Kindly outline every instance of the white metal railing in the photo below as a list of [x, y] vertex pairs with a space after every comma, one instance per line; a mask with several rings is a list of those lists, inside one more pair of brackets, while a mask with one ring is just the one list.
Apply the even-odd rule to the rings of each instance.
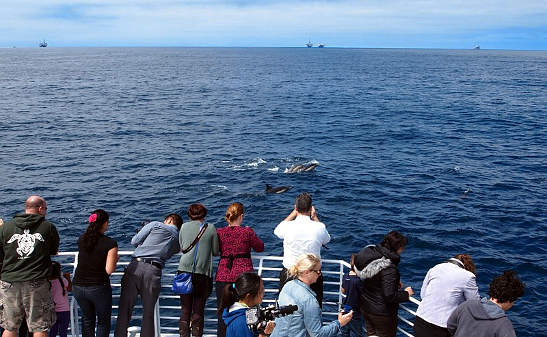
[[[156, 336], [178, 336], [178, 324], [180, 312], [180, 303], [179, 296], [170, 292], [171, 282], [175, 274], [179, 259], [173, 257], [172, 261], [165, 264], [162, 277], [162, 289], [156, 307], [155, 322]], [[322, 272], [324, 279], [323, 322], [327, 323], [337, 318], [344, 295], [340, 292], [343, 275], [351, 266], [343, 260], [332, 260], [324, 259], [322, 263]], [[257, 255], [252, 257], [256, 272], [261, 276], [264, 282], [265, 292], [264, 303], [274, 303], [277, 297], [282, 257], [276, 256], [269, 256]], [[130, 263], [132, 251], [120, 251], [120, 260], [117, 265], [116, 271], [111, 275], [111, 284], [113, 291], [113, 310], [112, 317], [116, 320], [121, 284], [121, 278], [123, 274], [123, 269]], [[414, 337], [411, 333], [414, 319], [416, 312], [410, 308], [410, 305], [419, 305], [419, 301], [411, 296], [410, 303], [399, 305], [401, 309], [398, 316], [401, 323], [398, 329], [403, 336]], [[204, 336], [216, 336], [217, 315], [216, 317], [216, 297], [214, 291], [206, 303]], [[70, 299], [71, 322], [69, 331], [74, 336], [80, 336], [80, 316], [77, 303], [73, 295]], [[78, 257], [78, 252], [62, 252], [54, 259], [62, 264], [63, 268], [72, 268], [72, 275], [76, 268]], [[137, 305], [134, 310], [131, 325], [140, 326], [142, 306]], [[134, 329], [133, 334], [139, 329]]]

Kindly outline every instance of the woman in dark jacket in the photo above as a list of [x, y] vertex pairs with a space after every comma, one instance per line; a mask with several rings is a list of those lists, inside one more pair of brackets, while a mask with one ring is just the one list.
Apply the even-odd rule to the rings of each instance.
[[355, 258], [355, 266], [357, 275], [364, 280], [360, 306], [364, 319], [368, 336], [389, 337], [395, 337], [397, 330], [397, 318], [398, 304], [409, 300], [409, 296], [413, 295], [412, 287], [408, 287], [403, 290], [397, 266], [400, 260], [400, 255], [406, 246], [408, 239], [397, 231], [392, 231], [386, 235], [380, 245], [364, 247]]

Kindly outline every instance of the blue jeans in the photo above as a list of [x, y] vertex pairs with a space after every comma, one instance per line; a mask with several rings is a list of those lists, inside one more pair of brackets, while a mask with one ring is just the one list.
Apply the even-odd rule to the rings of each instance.
[[[365, 336], [363, 322], [361, 318], [359, 317], [360, 318], [355, 318], [351, 320], [348, 324], [341, 328], [341, 336], [344, 337], [361, 337]], [[353, 315], [356, 315], [355, 311]]]
[[[73, 293], [82, 311], [82, 337], [109, 337], [111, 326], [112, 300], [112, 289], [110, 285], [81, 286], [73, 285]], [[95, 335], [95, 326], [97, 322], [97, 332]]]

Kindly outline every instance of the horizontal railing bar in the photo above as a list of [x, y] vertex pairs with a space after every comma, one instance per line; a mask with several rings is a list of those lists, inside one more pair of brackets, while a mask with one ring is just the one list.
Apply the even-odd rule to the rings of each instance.
[[413, 325], [415, 324], [409, 321], [403, 317], [399, 315], [398, 314], [398, 318], [402, 321], [406, 323], [411, 326], [415, 326]]
[[400, 327], [397, 327], [397, 330], [401, 332], [407, 336], [410, 337], [414, 337], [413, 335], [404, 330]]
[[401, 308], [415, 316], [417, 316], [417, 313], [413, 310], [412, 310], [404, 305], [402, 304], [400, 304], [400, 306]]
[[[347, 296], [339, 293], [341, 277], [351, 267], [346, 261], [326, 259], [322, 261], [323, 268], [322, 272], [326, 276], [323, 284], [325, 288], [324, 294], [327, 299], [323, 301], [323, 311], [322, 315], [325, 319], [323, 323], [327, 324], [338, 315], [339, 302]], [[170, 280], [177, 274], [173, 270], [179, 267], [177, 262], [166, 262], [163, 275], [162, 293], [159, 297], [159, 310], [166, 310], [172, 315], [164, 316], [159, 315], [159, 320], [178, 321], [180, 318], [171, 314], [176, 313], [182, 308], [178, 304], [179, 296], [168, 291], [171, 287]], [[253, 255], [252, 258], [255, 269], [261, 276], [266, 285], [279, 282], [278, 272], [282, 270], [282, 266], [278, 267], [283, 260], [283, 256], [271, 256]], [[121, 258], [115, 271], [112, 275], [112, 281], [111, 285], [117, 294], [111, 296], [117, 301], [120, 297], [119, 292], [121, 285], [120, 279], [124, 274], [123, 268], [131, 263], [132, 251], [120, 251]], [[216, 297], [213, 295], [208, 298], [208, 307], [204, 308], [207, 313], [205, 320], [207, 324], [204, 328], [205, 336], [214, 336], [215, 331], [214, 327], [217, 320], [216, 315]], [[68, 262], [61, 264], [65, 267], [69, 267], [73, 270], [77, 263], [78, 252], [60, 252], [57, 260]], [[408, 337], [413, 336], [402, 328], [413, 327], [413, 321], [399, 315], [400, 325], [397, 329]], [[264, 299], [263, 303], [268, 304], [277, 302], [271, 297], [277, 297], [278, 291], [277, 287], [265, 288], [268, 298]], [[162, 333], [162, 337], [172, 336], [177, 337], [178, 333], [169, 334], [163, 333], [169, 331], [178, 332], [178, 327], [160, 326], [159, 328]], [[130, 319], [141, 320], [142, 305], [135, 305], [137, 312]], [[411, 309], [406, 303], [399, 306], [410, 315], [415, 316], [417, 311]], [[415, 305], [419, 305], [420, 301], [410, 296], [409, 301]], [[80, 336], [78, 326], [74, 326], [74, 333]], [[78, 323], [79, 318], [76, 312], [73, 322]], [[73, 305], [77, 312], [78, 308], [72, 296]], [[118, 305], [112, 305], [113, 310], [118, 310]], [[112, 315], [113, 319], [117, 319], [117, 315]], [[214, 261], [219, 261], [215, 256]]]

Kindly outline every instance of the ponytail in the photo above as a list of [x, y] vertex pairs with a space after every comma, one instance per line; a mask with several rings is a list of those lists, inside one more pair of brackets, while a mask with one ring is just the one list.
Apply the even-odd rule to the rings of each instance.
[[101, 231], [105, 223], [109, 221], [109, 216], [107, 212], [101, 209], [97, 209], [90, 215], [88, 219], [89, 225], [86, 231], [82, 236], [81, 241], [83, 247], [86, 251], [90, 252], [94, 249], [101, 234]]
[[234, 283], [225, 286], [223, 290], [219, 308], [217, 313], [221, 314], [226, 309], [231, 307], [235, 303], [246, 298], [249, 295], [253, 297], [258, 295], [260, 288], [262, 284], [262, 280], [260, 276], [255, 273], [251, 272], [247, 272], [241, 274]]
[[234, 288], [234, 284], [229, 284], [224, 287], [224, 288], [222, 292], [222, 296], [220, 301], [220, 305], [218, 310], [218, 314], [222, 314], [225, 308], [229, 308], [230, 307], [236, 302], [239, 300], [236, 289]]
[[65, 296], [66, 294], [66, 290], [61, 273], [61, 267], [60, 263], [56, 262], [57, 261], [52, 261], [51, 268], [51, 274], [52, 276], [56, 276], [61, 286], [62, 291], [62, 295]]

